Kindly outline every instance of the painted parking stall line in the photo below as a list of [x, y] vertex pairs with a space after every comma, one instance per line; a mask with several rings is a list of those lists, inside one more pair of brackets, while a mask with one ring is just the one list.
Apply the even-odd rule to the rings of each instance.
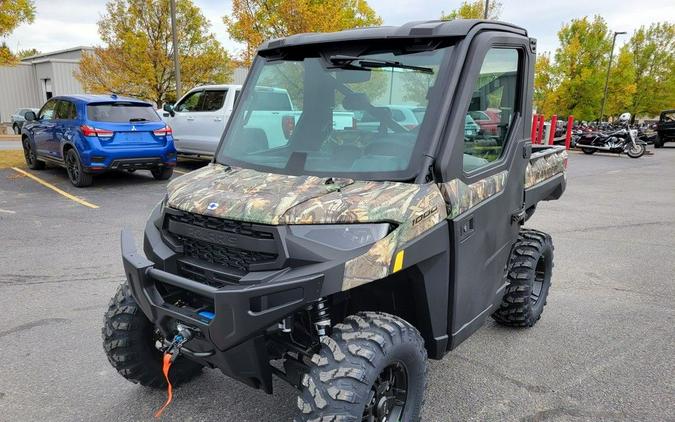
[[83, 199], [64, 191], [63, 190], [48, 182], [28, 172], [18, 168], [12, 167], [13, 170], [25, 176], [50, 189], [71, 200], [81, 205], [94, 209], [98, 209], [99, 206], [86, 201]]

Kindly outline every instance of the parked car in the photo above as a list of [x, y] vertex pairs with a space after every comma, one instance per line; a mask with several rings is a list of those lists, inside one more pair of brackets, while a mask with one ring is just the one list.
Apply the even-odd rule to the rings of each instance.
[[[222, 134], [232, 112], [235, 101], [241, 90], [241, 85], [208, 85], [192, 89], [175, 104], [165, 104], [163, 108], [162, 119], [173, 127], [176, 150], [182, 154], [212, 156], [215, 152]], [[249, 147], [254, 149], [271, 142], [271, 146], [281, 146], [291, 135], [301, 111], [295, 109], [287, 90], [281, 87], [256, 87], [255, 95], [249, 98], [253, 102], [250, 115], [245, 126], [252, 137]], [[334, 111], [334, 130], [353, 126], [353, 112]]]
[[134, 171], [140, 169], [150, 170], [155, 179], [164, 180], [171, 178], [176, 162], [176, 151], [174, 147], [171, 128], [162, 121], [150, 103], [136, 99], [119, 97], [113, 94], [109, 96], [103, 95], [76, 95], [55, 97], [46, 102], [36, 115], [32, 110], [26, 113], [26, 122], [21, 130], [24, 153], [27, 165], [32, 169], [43, 169], [46, 163], [52, 163], [66, 168], [69, 178], [73, 185], [80, 187], [91, 185], [94, 175], [110, 170], [121, 170]]
[[232, 111], [235, 100], [241, 89], [241, 85], [206, 85], [194, 88], [188, 92], [174, 104], [168, 103], [163, 106], [162, 118], [173, 130], [174, 143], [178, 153], [189, 155], [213, 155]]
[[488, 110], [476, 110], [474, 111], [469, 111], [469, 114], [476, 124], [477, 123], [484, 134], [498, 136], [498, 126], [500, 122], [499, 112]]
[[675, 141], [675, 109], [673, 110], [668, 110], [661, 112], [659, 120], [656, 127], [656, 132], [657, 134], [654, 143], [655, 148], [661, 148], [665, 142], [671, 142]]
[[16, 135], [21, 133], [21, 129], [25, 121], [25, 114], [30, 111], [36, 114], [38, 113], [39, 109], [35, 108], [20, 108], [15, 111], [15, 113], [10, 116], [10, 122], [12, 126], [13, 131]]

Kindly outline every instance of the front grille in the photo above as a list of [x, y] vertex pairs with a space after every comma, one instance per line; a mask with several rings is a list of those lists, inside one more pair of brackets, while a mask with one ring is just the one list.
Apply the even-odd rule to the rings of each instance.
[[176, 221], [196, 226], [230, 233], [239, 234], [259, 239], [274, 239], [273, 233], [257, 230], [252, 223], [242, 222], [233, 220], [229, 220], [197, 214], [184, 212], [177, 214], [170, 214], [169, 218]]
[[[282, 263], [277, 262], [279, 256], [278, 233], [275, 227], [201, 215], [168, 208], [166, 214], [165, 233], [174, 239], [174, 244], [183, 250], [178, 258], [188, 258], [191, 263], [195, 264], [195, 268], [202, 266], [209, 268], [203, 275], [192, 271], [187, 271], [185, 276], [199, 282], [219, 287], [221, 282], [232, 283], [228, 276], [236, 275], [239, 277], [252, 270], [251, 266], [256, 265], [255, 270], [279, 269]], [[219, 277], [218, 270], [222, 273]], [[175, 249], [178, 253], [181, 249]]]
[[220, 265], [240, 271], [244, 273], [249, 271], [250, 265], [273, 261], [277, 258], [277, 254], [271, 254], [224, 246], [178, 235], [176, 237], [183, 246], [184, 255], [194, 259], [205, 261], [211, 264]]

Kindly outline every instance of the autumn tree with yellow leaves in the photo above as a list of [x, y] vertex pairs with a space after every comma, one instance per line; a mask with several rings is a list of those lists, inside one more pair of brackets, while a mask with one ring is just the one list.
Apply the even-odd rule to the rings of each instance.
[[[15, 0], [11, 1], [0, 1], [0, 39], [10, 35], [16, 27], [23, 23], [33, 23], [35, 16], [35, 8], [33, 0]], [[0, 45], [0, 65], [7, 64], [12, 64], [16, 62], [17, 58], [3, 41]]]
[[[164, 102], [175, 99], [175, 80], [173, 66], [173, 47], [171, 31], [169, 0], [110, 0], [106, 6], [106, 12], [98, 23], [99, 33], [106, 46], [95, 48], [93, 53], [84, 55], [76, 75], [87, 92], [102, 93], [112, 92], [152, 100], [159, 106]], [[188, 87], [208, 83], [222, 83], [229, 80], [231, 73], [229, 57], [220, 44], [209, 31], [209, 22], [191, 0], [176, 0], [176, 14], [182, 85]]]
[[353, 28], [380, 25], [383, 21], [368, 4], [365, 0], [354, 1], [350, 0], [233, 0], [231, 14], [224, 17], [224, 21], [228, 28], [228, 32], [231, 38], [244, 44], [244, 49], [241, 55], [241, 61], [246, 65], [250, 65], [258, 46], [268, 39], [284, 37], [298, 33], [313, 32], [330, 32]]

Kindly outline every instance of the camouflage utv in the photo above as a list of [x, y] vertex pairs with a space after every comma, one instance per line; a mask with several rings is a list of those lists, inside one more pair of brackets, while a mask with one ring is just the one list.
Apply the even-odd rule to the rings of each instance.
[[[111, 363], [127, 380], [151, 387], [166, 387], [165, 369], [174, 385], [193, 379], [205, 367], [216, 368], [250, 386], [271, 393], [273, 374], [298, 388], [297, 421], [419, 421], [427, 379], [427, 358], [440, 359], [475, 332], [489, 316], [509, 327], [532, 327], [542, 314], [551, 281], [553, 250], [550, 235], [522, 227], [540, 201], [558, 199], [565, 190], [567, 155], [560, 147], [532, 146], [529, 138], [536, 42], [520, 27], [492, 21], [460, 20], [449, 22], [414, 22], [402, 26], [360, 29], [327, 34], [302, 34], [266, 42], [260, 48], [212, 163], [170, 182], [166, 198], [153, 209], [145, 230], [144, 255], [137, 253], [130, 233], [122, 232], [122, 254], [127, 279], [110, 304], [103, 329], [104, 347]], [[496, 129], [467, 131], [467, 114], [481, 111], [495, 118]], [[267, 91], [287, 93], [293, 104], [292, 111], [281, 107]], [[338, 124], [336, 115], [351, 117], [351, 124]]]

